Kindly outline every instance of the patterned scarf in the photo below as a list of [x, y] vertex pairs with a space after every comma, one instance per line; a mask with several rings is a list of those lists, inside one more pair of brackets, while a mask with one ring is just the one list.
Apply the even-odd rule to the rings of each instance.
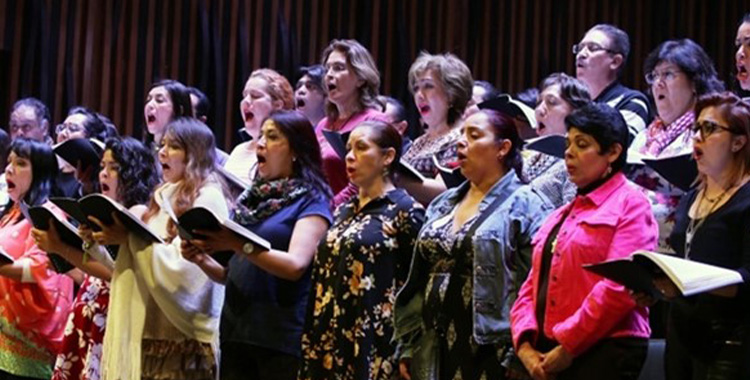
[[695, 120], [695, 116], [694, 111], [690, 110], [667, 126], [658, 118], [654, 120], [647, 130], [648, 136], [647, 141], [642, 150], [642, 153], [647, 153], [653, 156], [657, 156], [679, 136], [692, 126]]
[[245, 226], [256, 224], [264, 220], [270, 216], [293, 202], [300, 197], [307, 193], [310, 189], [307, 183], [299, 179], [293, 179], [286, 178], [269, 181], [257, 178], [251, 187], [243, 192], [238, 199], [233, 220]]

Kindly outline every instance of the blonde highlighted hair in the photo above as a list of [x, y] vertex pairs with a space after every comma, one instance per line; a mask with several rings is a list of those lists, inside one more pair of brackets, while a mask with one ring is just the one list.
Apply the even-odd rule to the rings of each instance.
[[[166, 127], [163, 141], [176, 145], [185, 151], [186, 164], [182, 180], [180, 181], [172, 199], [163, 199], [163, 201], [171, 201], [173, 210], [178, 217], [191, 208], [201, 188], [209, 181], [216, 179], [214, 174], [216, 159], [214, 136], [209, 127], [199, 120], [194, 118], [181, 117], [169, 123]], [[146, 222], [158, 213], [160, 207], [152, 196], [148, 209], [141, 219]], [[170, 218], [167, 228], [169, 241], [177, 235], [176, 227]], [[227, 192], [224, 188], [225, 197]]]

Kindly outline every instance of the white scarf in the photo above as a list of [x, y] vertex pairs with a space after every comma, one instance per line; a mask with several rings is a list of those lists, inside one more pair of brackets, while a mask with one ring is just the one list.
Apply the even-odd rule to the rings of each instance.
[[[218, 359], [218, 323], [224, 296], [224, 287], [210, 280], [200, 268], [183, 258], [180, 252], [180, 240], [178, 236], [170, 244], [148, 244], [131, 233], [127, 243], [121, 245], [114, 268], [102, 363], [102, 379], [136, 380], [141, 378], [141, 345], [146, 318], [146, 306], [151, 296], [170, 322], [189, 338], [211, 344]], [[228, 215], [227, 203], [220, 189], [214, 184], [207, 184], [200, 191], [193, 206], [203, 206], [224, 217]], [[148, 223], [150, 228], [162, 236], [166, 235], [166, 213], [161, 209]], [[165, 184], [154, 193], [158, 205], [162, 196], [171, 201], [177, 184]]]

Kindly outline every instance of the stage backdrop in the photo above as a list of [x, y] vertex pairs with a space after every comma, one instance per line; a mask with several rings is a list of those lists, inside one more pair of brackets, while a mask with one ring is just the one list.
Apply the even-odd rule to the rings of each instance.
[[319, 62], [321, 51], [332, 38], [354, 38], [370, 49], [382, 73], [382, 92], [406, 101], [413, 115], [414, 111], [407, 87], [408, 67], [420, 51], [453, 52], [466, 61], [477, 79], [488, 80], [507, 93], [537, 85], [547, 74], [558, 71], [574, 73], [574, 58], [570, 49], [594, 23], [614, 23], [631, 34], [632, 53], [623, 78], [628, 86], [644, 89], [642, 66], [645, 56], [665, 39], [690, 37], [702, 45], [714, 59], [720, 76], [733, 89], [734, 40], [737, 24], [744, 12], [750, 11], [750, 1], [648, 0], [582, 1], [536, 0], [522, 1], [500, 0], [265, 0], [0, 0], [0, 125], [6, 125], [10, 103], [23, 96], [37, 96], [50, 106], [53, 124], [61, 122], [69, 106], [84, 105], [110, 116], [122, 133], [140, 136], [143, 129], [143, 104], [149, 84], [160, 78], [173, 78], [202, 89], [213, 101], [209, 124], [215, 129], [220, 146], [229, 147], [237, 142], [236, 130], [242, 126], [238, 106], [245, 79], [254, 68], [269, 67], [281, 72], [295, 83], [297, 67]]

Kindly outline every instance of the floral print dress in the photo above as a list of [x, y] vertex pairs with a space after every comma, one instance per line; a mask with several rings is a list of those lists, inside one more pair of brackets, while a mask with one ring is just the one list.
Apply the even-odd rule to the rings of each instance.
[[63, 339], [62, 348], [57, 356], [52, 380], [94, 380], [100, 378], [100, 366], [109, 299], [109, 282], [87, 275], [84, 280], [74, 301], [73, 308], [66, 325]]
[[[481, 345], [474, 340], [473, 303], [473, 250], [462, 250], [458, 248], [477, 219], [479, 213], [468, 219], [457, 231], [452, 230], [456, 207], [448, 214], [425, 225], [417, 243], [415, 254], [421, 255], [430, 266], [428, 281], [425, 289], [423, 318], [426, 325], [435, 326], [437, 322], [439, 309], [445, 316], [444, 349], [440, 354], [440, 378], [458, 380], [464, 379], [501, 378], [503, 371], [499, 363], [504, 356], [503, 347], [488, 345]], [[448, 287], [451, 281], [459, 282], [452, 288]]]
[[403, 155], [403, 159], [415, 168], [424, 176], [428, 178], [435, 178], [439, 173], [438, 169], [435, 164], [433, 156], [435, 157], [440, 165], [449, 168], [454, 168], [457, 160], [457, 142], [461, 136], [459, 128], [454, 128], [444, 135], [434, 138], [425, 134], [417, 138]]
[[[656, 250], [661, 253], [674, 254], [674, 251], [669, 243], [668, 239], [675, 224], [676, 210], [684, 191], [666, 180], [652, 169], [644, 165], [633, 165], [627, 175], [629, 179], [639, 186], [650, 202], [654, 215], [659, 226], [659, 238]], [[694, 112], [690, 110], [667, 127], [661, 124], [658, 118], [645, 130], [639, 133], [631, 145], [628, 154], [629, 160], [633, 157], [662, 159], [691, 153], [693, 149], [693, 134], [690, 128], [695, 120]], [[662, 142], [661, 146], [650, 147], [657, 142]]]
[[392, 309], [397, 292], [406, 280], [417, 234], [424, 220], [424, 209], [402, 189], [395, 189], [368, 203], [358, 211], [358, 196], [337, 208], [334, 223], [319, 246], [313, 266], [311, 294], [302, 341], [303, 359], [299, 379], [389, 379], [398, 373], [394, 344], [390, 343], [393, 333]]

